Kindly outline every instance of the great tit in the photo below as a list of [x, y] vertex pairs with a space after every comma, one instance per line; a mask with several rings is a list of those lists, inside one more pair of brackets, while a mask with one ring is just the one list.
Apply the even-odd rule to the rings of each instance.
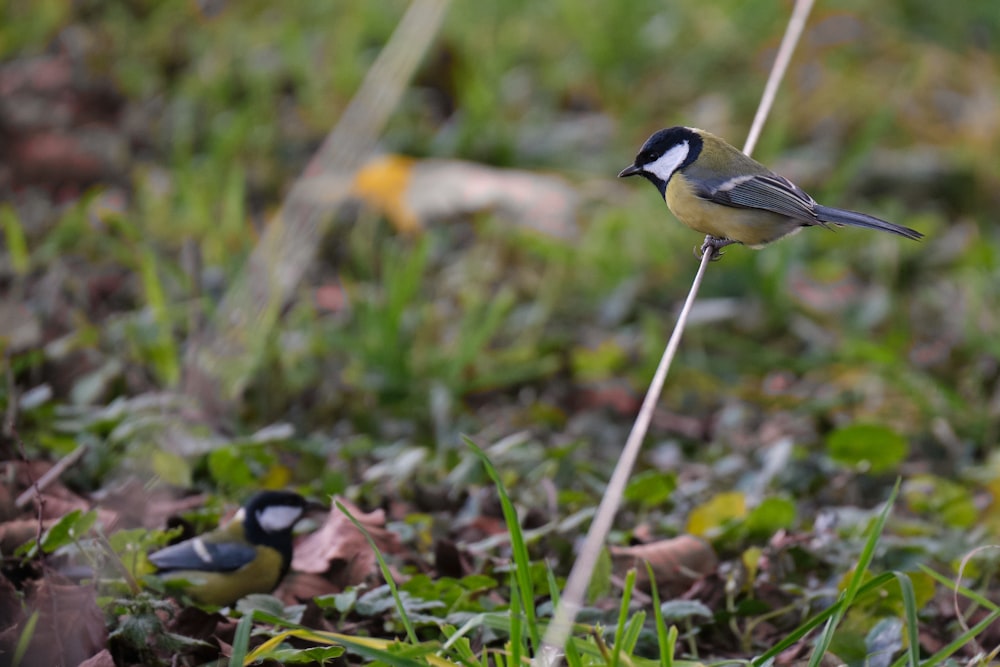
[[916, 231], [863, 213], [820, 205], [807, 193], [787, 179], [778, 175], [715, 135], [697, 128], [673, 127], [657, 131], [645, 142], [632, 164], [621, 171], [619, 177], [642, 176], [655, 185], [676, 217], [685, 225], [709, 236], [701, 250], [714, 253], [720, 248], [736, 242], [757, 249], [807, 226], [847, 225], [889, 232], [918, 241], [923, 235]]
[[208, 533], [162, 549], [149, 555], [150, 562], [157, 567], [161, 580], [178, 582], [182, 590], [193, 599], [204, 604], [226, 606], [249, 594], [271, 592], [289, 570], [293, 552], [292, 529], [312, 505], [298, 494], [285, 491], [263, 491], [252, 496], [226, 525]]

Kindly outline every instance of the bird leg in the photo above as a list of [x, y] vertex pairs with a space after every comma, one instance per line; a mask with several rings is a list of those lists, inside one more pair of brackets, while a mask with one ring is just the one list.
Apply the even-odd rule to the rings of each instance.
[[720, 238], [708, 235], [700, 247], [695, 249], [695, 256], [700, 260], [706, 252], [709, 253], [709, 257], [710, 261], [718, 261], [724, 253], [720, 252], [721, 248], [738, 242], [733, 240]]

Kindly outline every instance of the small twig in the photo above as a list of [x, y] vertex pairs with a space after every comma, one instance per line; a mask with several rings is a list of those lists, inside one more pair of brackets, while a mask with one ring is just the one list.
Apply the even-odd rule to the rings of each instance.
[[[36, 481], [31, 481], [30, 487], [20, 494], [14, 503], [19, 510], [27, 505], [33, 496], [37, 498], [40, 505], [44, 503], [40, 492], [59, 477], [68, 468], [75, 464], [87, 450], [86, 444], [82, 444], [61, 459]], [[20, 438], [18, 442], [21, 446], [22, 456], [27, 464], [27, 459]], [[31, 479], [29, 470], [29, 480]]]

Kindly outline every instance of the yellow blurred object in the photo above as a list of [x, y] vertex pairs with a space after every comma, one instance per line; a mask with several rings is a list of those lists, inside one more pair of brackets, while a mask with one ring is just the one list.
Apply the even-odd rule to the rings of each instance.
[[286, 466], [282, 464], [276, 464], [268, 468], [260, 483], [261, 487], [267, 489], [282, 489], [286, 487], [291, 483], [292, 475], [292, 471]]
[[411, 177], [416, 160], [412, 158], [395, 155], [389, 155], [370, 162], [358, 172], [353, 185], [353, 193], [371, 206], [383, 212], [398, 230], [404, 233], [414, 233], [421, 230], [422, 226], [417, 215], [406, 203], [406, 196], [409, 190]]
[[397, 230], [403, 233], [417, 233], [433, 221], [488, 211], [507, 217], [517, 224], [560, 238], [576, 237], [576, 223], [579, 195], [569, 183], [555, 176], [520, 170], [500, 169], [466, 161], [433, 159], [421, 160], [395, 155], [387, 155], [371, 161], [357, 173], [351, 189], [354, 195], [385, 215]]
[[716, 495], [713, 498], [692, 510], [688, 519], [687, 531], [693, 535], [704, 537], [718, 533], [728, 520], [742, 518], [747, 515], [746, 498], [742, 492], [725, 492]]

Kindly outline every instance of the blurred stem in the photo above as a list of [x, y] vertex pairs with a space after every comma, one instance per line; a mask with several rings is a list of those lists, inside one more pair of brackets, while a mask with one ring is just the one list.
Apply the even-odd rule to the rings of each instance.
[[449, 0], [414, 0], [370, 70], [333, 131], [329, 134], [261, 238], [242, 271], [223, 298], [214, 318], [188, 349], [184, 367], [185, 392], [202, 408], [207, 418], [216, 418], [227, 412], [232, 400], [240, 395], [258, 365], [267, 341], [286, 303], [313, 261], [332, 212], [347, 195], [356, 171], [367, 160], [390, 116], [395, 111], [416, 69], [441, 26]]

